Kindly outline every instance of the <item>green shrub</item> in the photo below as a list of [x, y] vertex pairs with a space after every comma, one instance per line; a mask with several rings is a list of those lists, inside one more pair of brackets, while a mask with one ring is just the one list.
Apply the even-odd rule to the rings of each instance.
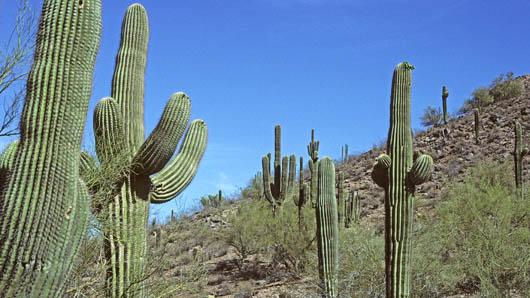
[[480, 110], [482, 108], [489, 105], [494, 102], [494, 98], [490, 93], [490, 89], [485, 87], [481, 87], [474, 90], [470, 98], [466, 100], [460, 110], [460, 113], [466, 113], [471, 111], [476, 108]]
[[451, 187], [444, 202], [437, 206], [435, 219], [420, 221], [417, 225], [417, 233], [413, 255], [413, 289], [417, 297], [439, 297], [451, 294], [480, 292], [481, 297], [507, 297], [512, 290], [525, 297], [530, 296], [530, 217], [528, 213], [530, 209], [530, 196], [521, 201], [516, 197], [513, 188], [511, 164], [486, 164], [473, 169], [464, 182]]
[[297, 209], [291, 200], [284, 203], [274, 217], [269, 204], [266, 200], [242, 200], [236, 213], [229, 217], [228, 222], [230, 226], [224, 234], [226, 241], [230, 246], [234, 247], [242, 260], [253, 254], [260, 253], [272, 259], [273, 265], [283, 267], [289, 272], [296, 274], [302, 272], [308, 262], [308, 253], [316, 248], [314, 241], [315, 230], [314, 232], [315, 219], [314, 210], [307, 205], [304, 209], [304, 224], [307, 230], [299, 231]]
[[200, 200], [202, 206], [206, 208], [219, 208], [222, 204], [224, 199], [221, 193], [217, 193], [219, 194], [214, 194], [201, 197]]
[[421, 122], [424, 127], [435, 126], [442, 124], [443, 116], [441, 110], [438, 108], [436, 108], [429, 106], [424, 110], [424, 112], [421, 118]]
[[521, 80], [515, 80], [513, 72], [507, 72], [509, 73], [499, 75], [491, 84], [490, 89], [490, 93], [494, 100], [495, 101], [500, 101], [510, 99], [515, 97], [520, 96], [523, 90], [523, 84]]

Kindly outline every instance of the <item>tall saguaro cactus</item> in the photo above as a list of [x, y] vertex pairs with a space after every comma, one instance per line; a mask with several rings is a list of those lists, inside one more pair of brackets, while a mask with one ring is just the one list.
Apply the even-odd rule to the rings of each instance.
[[293, 194], [294, 188], [294, 183], [296, 172], [296, 158], [293, 154], [289, 157], [281, 157], [281, 125], [275, 125], [275, 144], [274, 167], [274, 182], [271, 181], [270, 161], [271, 157], [270, 153], [262, 157], [263, 183], [265, 197], [272, 206], [273, 213], [274, 215], [278, 207], [280, 207], [286, 198], [290, 198]]
[[448, 118], [447, 99], [449, 95], [449, 94], [448, 90], [446, 86], [443, 86], [442, 89], [442, 97], [443, 115], [443, 120], [444, 124], [447, 124], [448, 122]]
[[309, 201], [311, 202], [311, 206], [314, 208], [316, 207], [316, 203], [315, 198], [317, 191], [317, 182], [318, 180], [316, 172], [316, 164], [318, 160], [319, 141], [315, 141], [314, 134], [314, 128], [311, 131], [311, 140], [307, 147], [308, 154], [310, 157], [309, 162], [310, 178], [310, 182]]
[[406, 62], [396, 65], [393, 76], [390, 109], [390, 124], [387, 147], [387, 154], [383, 154], [377, 158], [372, 173], [372, 177], [377, 184], [385, 189], [385, 250], [386, 272], [386, 297], [410, 297], [410, 277], [411, 239], [414, 211], [414, 195], [415, 187], [429, 179], [433, 169], [433, 161], [430, 156], [421, 154], [413, 161], [413, 142], [410, 123], [411, 89], [411, 81], [413, 66]]
[[479, 134], [480, 132], [480, 113], [478, 109], [474, 109], [473, 111], [474, 117], [474, 128], [475, 144], [480, 144]]
[[304, 219], [303, 212], [303, 208], [307, 202], [310, 195], [310, 193], [309, 195], [310, 190], [309, 186], [304, 182], [303, 165], [303, 157], [300, 157], [299, 172], [299, 192], [298, 196], [293, 196], [293, 198], [294, 202], [298, 209], [298, 221], [299, 229], [302, 230], [303, 228]]
[[338, 254], [339, 234], [337, 210], [337, 206], [335, 192], [335, 167], [333, 162], [329, 157], [325, 157], [317, 163], [318, 181], [318, 191], [316, 201], [317, 238], [319, 273], [324, 297], [328, 298], [337, 297], [338, 267]]
[[347, 193], [345, 189], [345, 180], [343, 171], [338, 173], [337, 190], [337, 209], [338, 219], [339, 225], [341, 225], [345, 218], [344, 207]]
[[101, 0], [70, 1], [64, 0], [44, 0], [33, 63], [27, 82], [26, 94], [20, 127], [20, 141], [3, 170], [8, 176], [0, 196], [0, 297], [61, 297], [64, 292], [64, 286], [87, 226], [89, 201], [86, 187], [79, 179], [79, 153], [92, 85], [93, 73], [101, 32]]
[[360, 203], [361, 199], [358, 193], [358, 191], [351, 191], [348, 196], [348, 198], [345, 203], [344, 213], [345, 215], [345, 228], [349, 228], [353, 222], [354, 223], [356, 224], [360, 221], [361, 211], [361, 205]]
[[522, 197], [523, 178], [523, 163], [524, 157], [529, 153], [528, 148], [524, 147], [522, 135], [522, 128], [520, 123], [517, 119], [514, 122], [514, 128], [515, 140], [513, 156], [514, 156], [514, 163], [515, 177], [516, 187], [518, 191], [520, 196]]
[[117, 55], [114, 75], [112, 83], [112, 96], [101, 100], [96, 107], [94, 114], [94, 132], [96, 140], [96, 152], [102, 167], [110, 163], [122, 162], [123, 176], [115, 181], [118, 186], [117, 191], [104, 202], [102, 210], [106, 225], [105, 231], [105, 247], [108, 266], [107, 271], [107, 297], [141, 297], [145, 296], [143, 281], [146, 276], [145, 268], [146, 254], [147, 224], [150, 203], [159, 204], [173, 199], [189, 185], [195, 175], [207, 145], [207, 126], [201, 119], [192, 121], [184, 137], [179, 152], [173, 160], [171, 159], [189, 123], [191, 103], [187, 95], [181, 92], [173, 94], [169, 100], [156, 127], [144, 142], [143, 108], [144, 104], [144, 80], [148, 40], [148, 20], [146, 10], [140, 4], [133, 4], [128, 8], [123, 21], [120, 48]]

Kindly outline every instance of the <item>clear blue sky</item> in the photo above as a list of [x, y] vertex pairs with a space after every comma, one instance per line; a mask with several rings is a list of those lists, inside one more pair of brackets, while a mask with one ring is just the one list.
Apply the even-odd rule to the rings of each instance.
[[[151, 209], [161, 217], [185, 205], [195, 205], [201, 195], [215, 192], [220, 189], [229, 194], [245, 184], [261, 167], [261, 156], [273, 149], [273, 127], [278, 123], [282, 125], [283, 155], [294, 153], [307, 159], [306, 148], [311, 128], [315, 128], [317, 137], [321, 142], [321, 155], [340, 156], [341, 145], [347, 143], [352, 153], [366, 150], [386, 137], [388, 126], [390, 84], [393, 67], [401, 61], [409, 61], [416, 66], [413, 81], [413, 125], [419, 129], [419, 116], [427, 105], [440, 106], [441, 85], [447, 85], [450, 91], [449, 106], [454, 112], [476, 87], [487, 85], [496, 75], [512, 70], [517, 76], [530, 72], [530, 37], [530, 0], [495, 1], [489, 0], [462, 1], [450, 0], [441, 2], [429, 1], [251, 0], [180, 0], [176, 1], [144, 1], [150, 20], [151, 33], [146, 81], [145, 124], [147, 133], [155, 126], [168, 97], [175, 91], [185, 91], [192, 98], [192, 118], [203, 118], [209, 126], [209, 145], [200, 169], [193, 182], [178, 200]], [[94, 88], [88, 120], [98, 99], [108, 95], [119, 38], [121, 19], [130, 1], [107, 1], [103, 3], [103, 37], [95, 75]], [[0, 29], [7, 24], [13, 1], [0, 0]], [[88, 125], [85, 144], [92, 144], [91, 125]]]

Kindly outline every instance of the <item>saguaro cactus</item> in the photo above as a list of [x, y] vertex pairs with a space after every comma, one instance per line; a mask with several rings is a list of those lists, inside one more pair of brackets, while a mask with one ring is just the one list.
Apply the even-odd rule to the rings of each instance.
[[344, 220], [345, 216], [344, 211], [345, 202], [347, 194], [344, 184], [345, 182], [344, 173], [339, 171], [338, 175], [337, 188], [337, 206], [338, 222], [340, 226]]
[[447, 99], [449, 95], [449, 93], [446, 86], [443, 86], [442, 89], [442, 93], [443, 111], [443, 120], [444, 124], [447, 124], [448, 122], [448, 116], [447, 103]]
[[349, 155], [348, 150], [348, 146], [346, 143], [342, 148], [342, 152], [341, 159], [343, 163], [348, 161], [348, 157]]
[[480, 144], [479, 136], [480, 130], [480, 113], [478, 109], [474, 109], [473, 111], [474, 117], [474, 130], [475, 140], [475, 144]]
[[345, 204], [345, 212], [344, 210], [345, 216], [345, 228], [349, 228], [353, 222], [354, 223], [356, 224], [360, 221], [361, 211], [361, 205], [360, 203], [361, 199], [357, 191], [351, 191], [349, 194]]
[[281, 126], [276, 124], [275, 131], [275, 145], [274, 168], [274, 182], [271, 181], [270, 161], [271, 157], [270, 153], [262, 157], [263, 179], [263, 185], [266, 198], [272, 206], [273, 213], [274, 215], [278, 207], [280, 207], [286, 198], [290, 198], [293, 194], [294, 188], [294, 183], [296, 172], [296, 157], [293, 155], [281, 158]]
[[0, 196], [0, 289], [2, 297], [63, 297], [65, 283], [87, 227], [89, 202], [87, 188], [79, 179], [79, 154], [92, 83], [96, 54], [98, 49], [101, 30], [101, 2], [97, 0], [74, 1], [60, 0], [44, 0], [33, 63], [27, 82], [27, 91], [20, 126], [20, 141], [17, 148], [3, 156], [11, 162], [5, 163], [5, 173], [9, 173]]
[[319, 265], [319, 274], [324, 297], [337, 297], [338, 261], [338, 254], [339, 234], [337, 210], [335, 191], [335, 167], [333, 162], [330, 157], [325, 157], [317, 163], [318, 173], [318, 187], [316, 212], [317, 226], [317, 241]]
[[427, 155], [420, 155], [413, 161], [413, 143], [410, 122], [411, 74], [413, 66], [406, 62], [400, 64], [395, 68], [393, 76], [390, 108], [391, 112], [387, 149], [388, 155], [384, 154], [377, 158], [372, 174], [373, 179], [377, 184], [385, 189], [385, 250], [386, 272], [386, 291], [387, 297], [410, 297], [410, 275], [411, 239], [414, 211], [413, 207], [415, 186], [427, 181], [430, 177], [433, 169], [433, 159]]
[[303, 208], [307, 202], [308, 200], [310, 189], [308, 185], [304, 182], [303, 165], [303, 157], [300, 157], [299, 184], [299, 192], [298, 196], [293, 196], [293, 198], [294, 202], [298, 209], [298, 222], [299, 228], [301, 231], [304, 227], [303, 226], [304, 221], [303, 212]]
[[528, 148], [524, 147], [522, 135], [522, 128], [520, 123], [517, 119], [514, 122], [514, 128], [515, 140], [513, 156], [514, 156], [514, 163], [515, 177], [516, 187], [518, 191], [520, 196], [522, 197], [523, 178], [523, 163], [524, 157], [529, 153]]
[[144, 103], [144, 79], [148, 41], [148, 18], [145, 10], [140, 4], [133, 4], [128, 8], [123, 21], [120, 47], [116, 60], [115, 70], [112, 83], [112, 97], [103, 99], [97, 105], [94, 114], [94, 132], [96, 140], [96, 150], [101, 166], [123, 161], [122, 167], [124, 175], [115, 181], [119, 186], [115, 195], [111, 195], [103, 205], [102, 211], [106, 226], [105, 231], [105, 247], [108, 265], [107, 272], [107, 297], [144, 297], [144, 289], [147, 229], [147, 223], [150, 203], [159, 204], [171, 200], [183, 191], [191, 182], [196, 173], [207, 144], [207, 126], [201, 119], [192, 121], [186, 133], [177, 156], [171, 160], [179, 142], [189, 123], [191, 104], [188, 96], [181, 92], [173, 94], [166, 105], [159, 122], [148, 138], [144, 141], [143, 109]]
[[311, 205], [314, 209], [316, 207], [316, 203], [315, 198], [317, 191], [318, 180], [316, 172], [315, 164], [317, 163], [318, 159], [319, 141], [315, 141], [314, 136], [314, 128], [311, 131], [311, 141], [307, 146], [307, 150], [310, 157], [309, 163], [310, 175], [310, 190], [308, 194], [309, 201], [311, 201]]

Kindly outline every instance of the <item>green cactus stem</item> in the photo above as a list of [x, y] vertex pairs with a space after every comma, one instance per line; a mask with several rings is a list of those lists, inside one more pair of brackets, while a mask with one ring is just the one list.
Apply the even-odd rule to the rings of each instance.
[[346, 143], [342, 148], [341, 159], [343, 163], [347, 162], [348, 160], [349, 153], [348, 152], [348, 146]]
[[384, 154], [377, 159], [372, 172], [372, 176], [375, 183], [384, 188], [385, 192], [385, 231], [386, 297], [410, 297], [411, 260], [411, 239], [414, 211], [414, 195], [415, 187], [429, 179], [433, 170], [433, 159], [427, 155], [419, 155], [414, 161], [413, 156], [413, 142], [410, 123], [411, 89], [411, 77], [413, 66], [405, 62], [400, 64], [395, 68], [393, 76], [390, 109], [390, 124], [387, 147], [388, 155]]
[[312, 129], [311, 132], [311, 140], [309, 144], [307, 146], [307, 150], [308, 154], [313, 162], [315, 163], [318, 161], [319, 141], [315, 141], [314, 134], [314, 129]]
[[345, 201], [347, 194], [345, 187], [345, 180], [343, 171], [338, 173], [337, 190], [337, 207], [338, 221], [339, 225], [342, 225], [345, 216], [344, 211]]
[[442, 89], [442, 93], [443, 111], [443, 120], [444, 124], [447, 124], [448, 122], [449, 116], [448, 118], [447, 100], [449, 94], [448, 90], [446, 86], [443, 86]]
[[[167, 202], [180, 194], [191, 182], [197, 171], [207, 145], [207, 127], [204, 121], [198, 119], [189, 123], [191, 104], [189, 97], [181, 91], [172, 95], [166, 105], [157, 126], [144, 141], [144, 81], [149, 31], [147, 14], [143, 6], [134, 3], [128, 9], [123, 20], [120, 46], [117, 56], [110, 97], [100, 100], [94, 112], [94, 131], [97, 155], [102, 167], [110, 166], [114, 163], [118, 163], [123, 175], [115, 178], [116, 192], [106, 196], [99, 216], [105, 224], [105, 248], [108, 267], [106, 283], [107, 297], [144, 297], [144, 281], [147, 273], [145, 266], [149, 205]], [[177, 155], [171, 159], [183, 134], [184, 138]]]
[[308, 200], [310, 190], [308, 185], [304, 182], [303, 165], [303, 157], [300, 157], [299, 174], [299, 191], [298, 196], [293, 196], [293, 200], [298, 209], [298, 222], [299, 230], [304, 230], [304, 219], [303, 208]]
[[349, 194], [345, 204], [345, 212], [344, 210], [345, 216], [345, 228], [349, 228], [353, 224], [358, 224], [360, 220], [361, 212], [361, 199], [357, 191], [351, 191]]
[[45, 0], [43, 5], [32, 68], [28, 76], [25, 101], [20, 124], [20, 139], [17, 150], [4, 152], [3, 168], [10, 173], [5, 181], [0, 199], [0, 297], [63, 297], [65, 285], [87, 226], [89, 201], [87, 189], [79, 179], [81, 141], [91, 92], [95, 60], [99, 45], [101, 29], [101, 0], [70, 1], [64, 0]]
[[523, 164], [524, 158], [529, 152], [528, 148], [524, 147], [522, 128], [521, 124], [518, 120], [514, 120], [514, 128], [515, 140], [513, 156], [514, 156], [514, 163], [515, 177], [516, 187], [519, 195], [522, 199], [523, 191], [522, 193], [523, 187], [523, 172], [524, 166]]
[[318, 181], [318, 187], [316, 212], [317, 228], [317, 238], [319, 273], [323, 293], [323, 297], [330, 298], [337, 297], [338, 267], [338, 254], [339, 234], [337, 210], [335, 191], [335, 167], [333, 162], [330, 157], [325, 157], [317, 163]]
[[296, 157], [293, 155], [281, 158], [281, 126], [276, 124], [275, 131], [275, 144], [274, 167], [274, 182], [271, 182], [271, 178], [270, 161], [271, 157], [270, 153], [262, 157], [263, 182], [265, 197], [268, 200], [272, 207], [273, 214], [275, 215], [277, 210], [285, 200], [293, 196], [294, 188], [294, 183], [296, 172]]
[[314, 134], [314, 128], [311, 131], [311, 141], [307, 146], [307, 150], [310, 157], [309, 163], [310, 175], [310, 179], [309, 190], [307, 194], [308, 195], [308, 199], [311, 203], [312, 208], [316, 208], [316, 200], [315, 200], [317, 189], [317, 184], [318, 186], [317, 179], [316, 170], [313, 165], [316, 164], [318, 160], [319, 141], [315, 141]]
[[474, 109], [473, 111], [474, 117], [474, 132], [475, 144], [480, 144], [479, 136], [480, 130], [480, 124], [481, 126], [480, 119], [480, 113], [478, 109]]

